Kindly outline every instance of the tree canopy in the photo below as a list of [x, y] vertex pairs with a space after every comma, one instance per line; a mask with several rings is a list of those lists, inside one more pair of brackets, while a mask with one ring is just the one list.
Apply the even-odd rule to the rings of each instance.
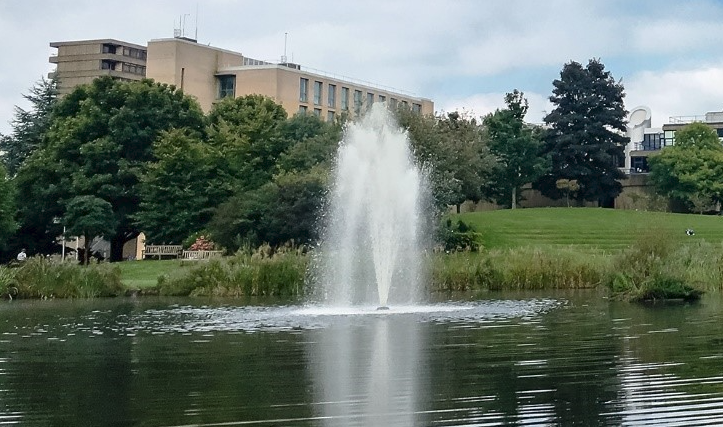
[[98, 237], [110, 236], [114, 234], [117, 222], [113, 214], [111, 203], [94, 196], [87, 195], [74, 197], [68, 201], [65, 207], [65, 214], [61, 221], [66, 227], [66, 236], [84, 236], [84, 245], [83, 264], [87, 265], [89, 258], [90, 244], [93, 238]]
[[540, 156], [541, 144], [538, 133], [534, 133], [534, 128], [523, 121], [528, 110], [528, 103], [522, 92], [515, 90], [504, 97], [507, 108], [495, 111], [485, 117], [483, 123], [491, 152], [497, 159], [498, 164], [494, 174], [495, 178], [494, 190], [499, 204], [505, 204], [509, 200], [509, 206], [514, 209], [521, 198], [520, 193], [521, 187], [538, 179], [548, 168], [548, 163], [545, 158]]
[[723, 202], [723, 148], [715, 130], [704, 123], [697, 122], [687, 125], [675, 133], [675, 144], [669, 147], [665, 147], [660, 153], [648, 159], [650, 167], [650, 180], [658, 193], [683, 203], [688, 209], [700, 212], [714, 209], [716, 204]]
[[140, 200], [139, 183], [147, 163], [154, 160], [152, 145], [163, 131], [175, 128], [186, 128], [193, 132], [204, 133], [204, 117], [196, 101], [171, 86], [147, 80], [136, 82], [121, 82], [107, 77], [94, 80], [91, 84], [80, 86], [59, 101], [54, 111], [50, 128], [46, 134], [48, 144], [33, 152], [18, 171], [18, 187], [23, 197], [18, 200], [21, 205], [23, 236], [40, 240], [36, 247], [47, 252], [47, 244], [54, 244], [54, 236], [61, 234], [51, 226], [37, 227], [50, 223], [53, 217], [63, 216], [64, 202], [78, 196], [95, 196], [111, 204], [117, 230], [111, 237], [111, 260], [122, 259], [122, 245], [139, 232], [132, 216], [138, 211]]
[[543, 153], [551, 158], [551, 169], [533, 185], [546, 196], [557, 199], [564, 196], [555, 184], [559, 179], [576, 180], [580, 188], [575, 194], [578, 200], [596, 201], [607, 207], [622, 190], [622, 185], [618, 180], [626, 177], [618, 168], [618, 164], [624, 157], [624, 147], [629, 139], [625, 136], [627, 112], [624, 107], [624, 89], [598, 59], [591, 59], [586, 67], [574, 61], [565, 64], [558, 79], [553, 82], [553, 94], [549, 99], [556, 107], [543, 119], [549, 127], [543, 145]]

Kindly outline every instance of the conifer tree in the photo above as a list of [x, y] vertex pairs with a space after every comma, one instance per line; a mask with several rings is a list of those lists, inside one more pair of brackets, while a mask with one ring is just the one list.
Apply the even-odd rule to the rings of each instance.
[[623, 104], [624, 92], [623, 85], [615, 80], [598, 59], [591, 59], [586, 67], [574, 61], [565, 64], [558, 79], [553, 82], [554, 88], [550, 100], [555, 106], [554, 110], [543, 119], [549, 127], [542, 151], [551, 158], [551, 169], [533, 185], [546, 196], [557, 199], [565, 196], [556, 184], [559, 179], [576, 180], [580, 188], [574, 195], [580, 201], [597, 201], [602, 206], [610, 206], [615, 197], [623, 190], [619, 180], [626, 177], [617, 167], [624, 155], [624, 147], [629, 139], [625, 136], [627, 113]]

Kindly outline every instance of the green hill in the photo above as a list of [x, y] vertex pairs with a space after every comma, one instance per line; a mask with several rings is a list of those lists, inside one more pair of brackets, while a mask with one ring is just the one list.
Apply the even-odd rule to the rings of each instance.
[[[647, 236], [662, 234], [682, 244], [704, 240], [711, 243], [723, 243], [723, 217], [717, 216], [593, 208], [532, 208], [528, 209], [502, 210], [468, 213], [452, 216], [453, 221], [459, 219], [473, 226], [475, 230], [481, 234], [483, 246], [488, 249], [526, 247], [555, 247], [578, 248], [582, 251], [603, 252], [616, 252]], [[695, 235], [691, 236], [685, 235], [688, 228], [695, 230]]]

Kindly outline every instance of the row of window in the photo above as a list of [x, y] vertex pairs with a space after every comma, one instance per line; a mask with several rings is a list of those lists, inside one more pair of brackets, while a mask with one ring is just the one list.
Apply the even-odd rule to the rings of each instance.
[[142, 60], [147, 60], [147, 52], [146, 50], [128, 47], [124, 47], [111, 44], [102, 44], [102, 53], [115, 54], [121, 54], [125, 56]]
[[[326, 100], [328, 108], [337, 108], [337, 85], [333, 84], [327, 84], [327, 96]], [[322, 105], [323, 82], [319, 81], [313, 81], [313, 105], [318, 106]], [[300, 78], [299, 101], [307, 104], [309, 97], [309, 78]], [[342, 111], [349, 111], [349, 99], [350, 89], [347, 87], [341, 87], [340, 98], [340, 107]], [[356, 114], [360, 114], [364, 98], [361, 90], [354, 90], [353, 97], [353, 107]], [[371, 92], [366, 92], [366, 105], [368, 109], [375, 101], [375, 94]], [[391, 108], [397, 108], [399, 101], [395, 98], [390, 98], [389, 103]], [[375, 102], [387, 102], [386, 95], [378, 94]], [[421, 112], [421, 104], [412, 103], [412, 110], [416, 112]], [[401, 100], [402, 105], [408, 106], [407, 100]]]
[[[101, 60], [100, 68], [104, 70], [114, 70], [119, 71], [121, 70], [124, 72], [141, 75], [145, 76], [146, 72], [146, 66], [117, 62], [118, 61], [107, 60], [103, 59], [105, 60]], [[120, 70], [119, 69], [118, 64], [121, 64]]]

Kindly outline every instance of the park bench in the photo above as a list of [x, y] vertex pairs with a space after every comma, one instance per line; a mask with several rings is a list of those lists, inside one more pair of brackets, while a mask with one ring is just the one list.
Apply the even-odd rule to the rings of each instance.
[[196, 261], [209, 260], [209, 259], [222, 256], [223, 251], [200, 250], [196, 251], [188, 251], [184, 250], [182, 253], [182, 260]]
[[143, 254], [143, 258], [153, 257], [157, 257], [159, 260], [165, 257], [168, 258], [172, 257], [177, 259], [181, 254], [183, 250], [181, 245], [146, 245]]

